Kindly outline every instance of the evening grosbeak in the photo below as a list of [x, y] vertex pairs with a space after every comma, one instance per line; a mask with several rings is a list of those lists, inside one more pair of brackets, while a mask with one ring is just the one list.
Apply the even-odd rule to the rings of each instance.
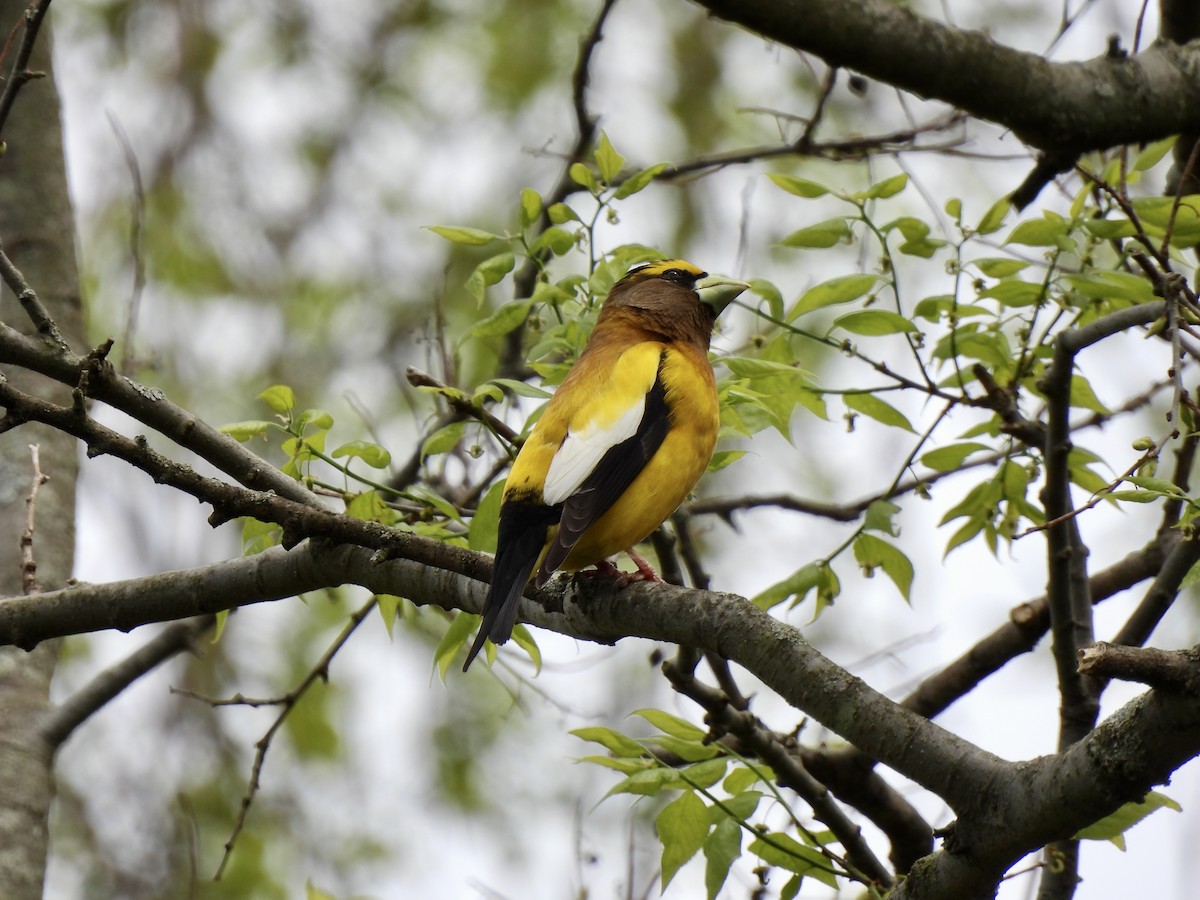
[[482, 626], [463, 666], [465, 672], [488, 638], [500, 645], [510, 637], [524, 589], [536, 567], [535, 585], [541, 587], [556, 570], [574, 572], [594, 564], [611, 573], [607, 558], [625, 549], [637, 564], [640, 572], [624, 580], [658, 580], [651, 567], [632, 550], [670, 515], [692, 490], [712, 457], [720, 424], [714, 373], [706, 355], [716, 316], [747, 287], [746, 283], [710, 275], [684, 260], [672, 259], [635, 267], [610, 290], [588, 343], [546, 407], [515, 460], [503, 489], [494, 573], [483, 611]]

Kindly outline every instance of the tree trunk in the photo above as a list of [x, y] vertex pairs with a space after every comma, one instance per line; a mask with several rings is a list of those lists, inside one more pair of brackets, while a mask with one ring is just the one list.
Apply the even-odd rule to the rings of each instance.
[[[81, 315], [73, 217], [67, 188], [58, 97], [51, 70], [48, 36], [44, 27], [28, 68], [46, 75], [24, 85], [2, 133], [7, 149], [0, 161], [0, 241], [70, 343], [80, 347]], [[0, 897], [19, 900], [42, 898], [48, 843], [48, 815], [53, 793], [53, 751], [38, 726], [49, 707], [49, 686], [57, 662], [58, 641], [48, 641], [29, 653], [10, 647], [0, 648]], [[75, 484], [79, 467], [75, 440], [47, 428], [26, 424], [0, 435], [0, 597], [23, 593], [20, 542], [32, 474], [30, 444], [39, 445], [41, 471], [50, 478], [38, 493], [33, 547], [37, 579], [45, 588], [64, 586], [73, 565]], [[62, 401], [67, 392], [23, 371], [8, 369], [1, 373], [23, 390]], [[17, 327], [28, 327], [28, 318], [7, 289], [0, 297], [0, 319]], [[0, 0], [0, 26], [6, 34], [23, 16], [29, 0]], [[16, 57], [16, 43], [7, 56], [8, 67]]]

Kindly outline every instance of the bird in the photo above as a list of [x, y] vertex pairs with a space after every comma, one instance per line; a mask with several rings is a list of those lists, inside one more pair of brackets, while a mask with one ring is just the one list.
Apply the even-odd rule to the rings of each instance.
[[713, 454], [719, 428], [719, 407], [714, 373], [707, 354], [716, 317], [749, 285], [727, 277], [711, 275], [683, 259], [667, 259], [637, 266], [620, 279], [608, 293], [586, 346], [546, 406], [513, 462], [502, 492], [493, 575], [482, 613], [482, 625], [462, 667], [465, 673], [489, 637], [497, 646], [509, 640], [527, 582], [541, 588], [555, 571], [576, 572], [594, 565], [601, 574], [619, 573], [607, 558], [625, 550], [639, 571], [621, 576], [620, 586], [636, 580], [662, 580], [633, 549], [674, 512], [698, 482]]

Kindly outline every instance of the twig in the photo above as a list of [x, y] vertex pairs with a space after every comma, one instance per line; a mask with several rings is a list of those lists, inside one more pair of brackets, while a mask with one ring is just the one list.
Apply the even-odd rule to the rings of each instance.
[[406, 376], [410, 384], [416, 387], [429, 387], [438, 390], [449, 406], [459, 415], [477, 419], [491, 431], [511, 445], [518, 447], [521, 443], [520, 435], [501, 420], [486, 410], [454, 395], [451, 388], [430, 375], [410, 366], [406, 371]]
[[26, 596], [36, 596], [42, 594], [42, 588], [37, 579], [37, 565], [33, 551], [33, 542], [35, 526], [36, 499], [41, 486], [50, 479], [40, 470], [39, 445], [33, 444], [28, 446], [31, 452], [32, 474], [30, 490], [26, 500], [26, 510], [25, 521], [19, 541], [21, 557], [22, 587]]
[[232, 831], [224, 846], [222, 858], [212, 880], [219, 881], [225, 870], [238, 837], [244, 828], [249, 810], [260, 787], [262, 770], [274, 736], [298, 702], [317, 680], [328, 681], [330, 663], [354, 632], [376, 606], [378, 597], [374, 596], [352, 615], [349, 621], [338, 636], [301, 682], [283, 698], [283, 707], [273, 723], [256, 744], [256, 752], [247, 789], [242, 799], [239, 814]]
[[[44, 76], [45, 73], [30, 71], [28, 67], [40, 28], [50, 4], [50, 0], [36, 0], [26, 8], [23, 14], [24, 34], [13, 67], [0, 96], [0, 133], [2, 133], [19, 91], [27, 82]], [[20, 23], [13, 27], [4, 49], [5, 57]]]
[[40, 336], [54, 344], [58, 350], [66, 352], [69, 348], [54, 321], [20, 271], [0, 247], [0, 276], [13, 292], [31, 320]]

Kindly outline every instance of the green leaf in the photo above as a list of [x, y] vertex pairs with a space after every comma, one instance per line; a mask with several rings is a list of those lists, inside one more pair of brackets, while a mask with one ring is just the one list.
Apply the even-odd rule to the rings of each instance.
[[828, 871], [830, 864], [818, 850], [803, 845], [786, 833], [773, 832], [754, 841], [747, 849], [766, 863], [800, 875], [811, 875], [832, 887], [837, 886], [833, 874]]
[[1117, 300], [1136, 305], [1155, 300], [1153, 286], [1143, 277], [1126, 272], [1114, 271], [1092, 271], [1066, 276], [1065, 280], [1073, 289], [1087, 298], [1112, 301]]
[[779, 246], [791, 248], [812, 249], [823, 249], [831, 247], [843, 240], [849, 238], [852, 230], [844, 217], [831, 219], [797, 230], [779, 242]]
[[630, 715], [636, 715], [642, 718], [666, 734], [688, 740], [701, 740], [708, 733], [703, 729], [684, 719], [661, 710], [650, 708], [644, 708], [635, 711]]
[[391, 460], [389, 451], [377, 444], [361, 440], [357, 440], [342, 445], [332, 451], [330, 455], [334, 458], [349, 457], [356, 457], [361, 459], [368, 465], [377, 469], [382, 469], [390, 465]]
[[612, 184], [619, 174], [625, 162], [625, 158], [617, 152], [605, 132], [601, 131], [600, 139], [594, 155], [601, 179], [608, 184]]
[[751, 379], [763, 376], [792, 375], [804, 377], [806, 373], [794, 365], [769, 359], [749, 357], [727, 356], [719, 360], [735, 375]]
[[770, 314], [773, 318], [782, 319], [784, 314], [783, 298], [778, 288], [771, 282], [764, 279], [750, 279], [750, 292], [764, 299], [767, 303]]
[[708, 834], [709, 827], [707, 805], [692, 791], [685, 791], [675, 800], [663, 808], [656, 818], [656, 830], [663, 847], [661, 869], [662, 891], [666, 888], [678, 870], [699, 851]]
[[496, 255], [478, 264], [466, 282], [466, 289], [478, 304], [482, 304], [487, 287], [498, 283], [515, 267], [515, 255], [509, 251]]
[[559, 225], [569, 221], [583, 222], [581, 218], [567, 203], [558, 202], [552, 205], [547, 212], [547, 214], [552, 224]]
[[1132, 237], [1138, 233], [1138, 229], [1126, 218], [1116, 218], [1112, 219], [1087, 219], [1082, 222], [1083, 228], [1090, 234], [1102, 240], [1111, 240], [1119, 238]]
[[744, 450], [725, 450], [715, 452], [706, 469], [707, 472], [713, 472], [718, 471], [732, 464], [744, 456], [748, 452]]
[[308, 879], [305, 885], [305, 900], [338, 900], [334, 895], [318, 888]]
[[498, 385], [510, 391], [519, 396], [540, 399], [548, 399], [552, 394], [540, 388], [518, 379], [504, 378], [496, 378], [487, 383]]
[[[755, 790], [740, 790], [722, 802], [721, 807], [715, 805], [710, 808], [710, 820], [714, 823], [732, 818], [734, 821], [745, 822], [752, 816], [763, 796], [763, 792]], [[723, 784], [726, 790], [730, 790], [728, 777]], [[746, 768], [738, 767], [734, 772], [746, 772]]]
[[599, 186], [596, 180], [595, 175], [589, 167], [579, 162], [571, 164], [568, 171], [572, 180], [586, 189], [593, 194], [599, 193]]
[[474, 325], [467, 334], [477, 337], [491, 337], [507, 334], [522, 325], [527, 317], [533, 301], [527, 298], [510, 301], [501, 306], [491, 315]]
[[910, 594], [914, 573], [912, 564], [905, 554], [893, 545], [874, 535], [863, 533], [854, 541], [854, 552], [857, 562], [868, 572], [880, 567], [891, 580], [906, 601], [911, 602]]
[[222, 425], [219, 430], [238, 441], [245, 441], [262, 435], [272, 428], [277, 427], [274, 422], [260, 420], [249, 420]]
[[524, 651], [534, 665], [536, 674], [540, 673], [542, 665], [542, 660], [540, 649], [529, 630], [522, 624], [518, 623], [513, 627], [512, 640], [515, 645]]
[[813, 181], [789, 175], [777, 173], [769, 173], [768, 178], [777, 186], [791, 194], [806, 198], [816, 198], [830, 193], [830, 189], [825, 186]]
[[866, 511], [863, 528], [869, 531], [879, 531], [894, 537], [899, 536], [899, 529], [893, 519], [902, 509], [892, 501], [882, 499], [871, 502]]
[[484, 495], [477, 507], [468, 527], [468, 546], [471, 550], [485, 552], [495, 552], [497, 540], [499, 515], [504, 485], [503, 481], [497, 481]]
[[1182, 808], [1177, 802], [1158, 792], [1150, 791], [1141, 802], [1126, 803], [1117, 810], [1093, 824], [1081, 830], [1074, 835], [1076, 839], [1099, 840], [1109, 840], [1121, 849], [1125, 849], [1123, 834], [1140, 821], [1159, 809], [1166, 808], [1181, 812]]
[[519, 211], [519, 220], [522, 230], [530, 228], [540, 218], [543, 207], [543, 202], [539, 192], [530, 188], [526, 188], [521, 191]]
[[404, 602], [402, 598], [389, 594], [376, 594], [376, 605], [387, 631], [390, 640], [393, 636], [394, 624], [400, 604]]
[[639, 192], [651, 183], [657, 175], [667, 168], [667, 163], [659, 163], [638, 172], [626, 179], [618, 186], [613, 195], [614, 200], [621, 200]]
[[744, 793], [757, 793], [761, 796], [760, 792], [751, 792], [746, 790], [760, 781], [760, 775], [761, 767], [757, 767], [759, 771], [743, 766], [738, 766], [726, 777], [722, 785], [725, 791], [732, 795], [740, 795]]
[[770, 587], [752, 599], [753, 604], [766, 611], [791, 597], [795, 597], [793, 607], [803, 601], [809, 592], [816, 588], [819, 601], [830, 602], [840, 593], [840, 585], [831, 568], [823, 560], [806, 564], [786, 579]]
[[[482, 620], [480, 616], [460, 611], [451, 621], [445, 633], [435, 649], [433, 657], [440, 679], [444, 682], [450, 665], [455, 662], [458, 654], [471, 638]], [[495, 649], [489, 647], [489, 663]]]
[[576, 244], [576, 235], [558, 226], [551, 226], [541, 233], [530, 245], [531, 256], [547, 249], [556, 256], [561, 256], [569, 252]]
[[448, 452], [458, 445], [466, 425], [466, 421], [458, 421], [445, 426], [430, 434], [422, 444], [421, 455], [422, 460], [432, 456]]
[[874, 274], [855, 274], [834, 278], [816, 285], [805, 292], [799, 299], [787, 317], [789, 322], [806, 313], [824, 307], [853, 301], [868, 293], [881, 280]]
[[975, 228], [975, 232], [980, 235], [986, 235], [991, 234], [999, 230], [1011, 208], [1011, 203], [1007, 197], [1003, 197], [992, 205]]
[[865, 191], [856, 193], [854, 197], [858, 199], [884, 199], [894, 196], [902, 191], [907, 185], [909, 175], [902, 173], [883, 180], [874, 184]]
[[1056, 246], [1058, 239], [1065, 236], [1069, 229], [1069, 221], [1059, 216], [1047, 217], [1021, 222], [1011, 231], [1005, 243], [1032, 246]]
[[832, 328], [838, 328], [865, 336], [878, 336], [908, 332], [918, 332], [919, 328], [909, 319], [897, 313], [886, 310], [860, 310], [845, 314], [834, 320]]
[[1088, 409], [1103, 415], [1109, 415], [1110, 411], [1098, 398], [1087, 379], [1076, 373], [1071, 379], [1069, 398], [1069, 405], [1072, 407]]
[[282, 530], [280, 526], [274, 523], [264, 522], [250, 517], [246, 517], [241, 520], [242, 526], [242, 552], [244, 556], [251, 556], [268, 548], [279, 544], [282, 537]]
[[370, 490], [349, 496], [345, 500], [345, 514], [354, 518], [364, 521], [380, 522], [391, 525], [397, 520], [397, 513], [387, 505], [379, 495], [377, 491]]
[[696, 762], [712, 759], [722, 754], [718, 746], [711, 743], [706, 744], [699, 740], [686, 740], [664, 734], [660, 734], [646, 740], [687, 762]]
[[1029, 263], [1021, 260], [1009, 258], [986, 258], [975, 260], [971, 263], [985, 276], [993, 278], [1001, 278], [1014, 275], [1028, 267]]
[[1136, 171], [1145, 171], [1154, 167], [1172, 148], [1178, 139], [1175, 135], [1153, 143], [1144, 148], [1135, 159], [1132, 169]]
[[724, 885], [733, 862], [741, 855], [741, 841], [742, 827], [732, 819], [726, 817], [716, 824], [703, 842], [703, 852], [706, 860], [705, 881], [708, 900], [715, 900]]
[[994, 311], [981, 305], [957, 303], [955, 295], [934, 295], [918, 301], [913, 310], [913, 319], [919, 318], [932, 322], [938, 322], [943, 315], [952, 316], [957, 319], [961, 319], [972, 316], [994, 316]]
[[454, 243], [469, 246], [482, 246], [497, 240], [506, 240], [503, 236], [495, 234], [476, 228], [461, 226], [436, 226], [426, 226], [428, 230]]
[[991, 449], [988, 445], [976, 442], [965, 442], [945, 446], [931, 450], [921, 456], [920, 461], [929, 468], [939, 472], [955, 470], [961, 466], [967, 457], [977, 452], [984, 451]]
[[295, 394], [289, 386], [276, 384], [259, 393], [258, 398], [264, 401], [272, 410], [281, 415], [287, 415], [295, 406]]
[[1162, 495], [1177, 498], [1183, 498], [1187, 495], [1177, 485], [1170, 481], [1152, 476], [1132, 475], [1127, 480], [1143, 490], [1155, 492]]
[[982, 298], [994, 298], [1007, 307], [1020, 308], [1035, 305], [1043, 299], [1045, 290], [1042, 284], [1022, 281], [1018, 279], [1003, 280], [987, 288], [978, 295]]
[[685, 789], [689, 787], [677, 770], [663, 767], [654, 768], [636, 772], [623, 779], [606, 792], [605, 797], [626, 793], [641, 796], [655, 796], [667, 789]]
[[1133, 208], [1137, 212], [1143, 226], [1151, 236], [1158, 238], [1165, 236], [1168, 225], [1171, 229], [1170, 241], [1173, 246], [1190, 247], [1200, 242], [1200, 195], [1188, 195], [1179, 198], [1178, 206], [1174, 197], [1165, 197], [1155, 196], [1138, 198], [1132, 201]]
[[325, 410], [313, 408], [304, 410], [297, 418], [296, 425], [302, 430], [308, 426], [312, 426], [320, 430], [327, 430], [333, 426], [334, 420], [331, 414]]
[[721, 755], [716, 757], [692, 764], [679, 771], [682, 777], [689, 786], [707, 789], [723, 779], [730, 763], [729, 757]]
[[631, 758], [640, 758], [646, 756], [647, 752], [643, 746], [633, 739], [610, 728], [603, 726], [590, 726], [572, 730], [568, 733], [583, 740], [599, 744], [618, 757]]
[[904, 429], [909, 432], [916, 433], [906, 416], [890, 404], [873, 394], [865, 393], [852, 393], [844, 395], [844, 401], [847, 408], [863, 414], [883, 424]]

